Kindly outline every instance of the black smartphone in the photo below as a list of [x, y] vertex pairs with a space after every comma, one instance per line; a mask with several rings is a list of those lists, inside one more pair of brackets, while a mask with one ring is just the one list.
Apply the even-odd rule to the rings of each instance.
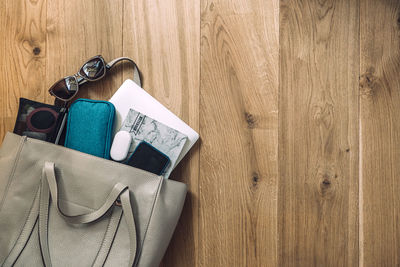
[[140, 169], [145, 170], [158, 175], [162, 175], [170, 163], [170, 159], [164, 154], [158, 150], [150, 144], [142, 140], [138, 145], [129, 159], [127, 163], [129, 165]]

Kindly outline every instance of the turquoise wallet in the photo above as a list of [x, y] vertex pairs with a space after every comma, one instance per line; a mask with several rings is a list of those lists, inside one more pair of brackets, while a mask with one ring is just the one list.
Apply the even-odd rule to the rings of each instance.
[[68, 113], [67, 130], [65, 142], [64, 146], [73, 149], [96, 156], [108, 159], [110, 158], [110, 149], [112, 141], [112, 137], [115, 112], [115, 107], [111, 102], [86, 99], [77, 99], [71, 106]]

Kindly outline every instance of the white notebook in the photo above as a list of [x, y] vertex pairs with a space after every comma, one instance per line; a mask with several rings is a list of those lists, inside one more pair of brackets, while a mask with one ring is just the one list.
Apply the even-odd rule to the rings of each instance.
[[199, 134], [191, 128], [184, 122], [134, 82], [128, 78], [112, 97], [109, 101], [114, 104], [116, 111], [116, 117], [114, 125], [114, 135], [120, 128], [130, 109], [133, 109], [150, 117], [182, 133], [188, 137], [186, 142], [173, 168], [177, 165], [199, 138]]

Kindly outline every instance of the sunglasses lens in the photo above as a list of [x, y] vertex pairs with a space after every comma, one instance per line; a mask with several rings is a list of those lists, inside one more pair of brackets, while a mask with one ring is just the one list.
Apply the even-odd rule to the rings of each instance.
[[71, 76], [59, 81], [59, 82], [53, 85], [54, 86], [50, 89], [53, 94], [59, 98], [67, 100], [74, 96], [76, 93], [78, 89], [78, 83], [76, 77], [72, 76]]
[[89, 61], [83, 65], [79, 72], [80, 75], [85, 78], [89, 80], [94, 80], [99, 78], [103, 76], [105, 72], [105, 66], [103, 61], [99, 58], [94, 58]]

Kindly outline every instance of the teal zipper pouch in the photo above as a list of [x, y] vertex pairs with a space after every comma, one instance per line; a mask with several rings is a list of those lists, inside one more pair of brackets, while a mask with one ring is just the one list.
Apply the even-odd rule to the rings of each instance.
[[115, 113], [115, 109], [112, 103], [104, 101], [85, 99], [77, 99], [69, 108], [67, 124], [67, 131], [64, 146], [76, 150], [99, 157], [109, 159], [110, 157], [110, 149], [112, 141], [112, 136]]

